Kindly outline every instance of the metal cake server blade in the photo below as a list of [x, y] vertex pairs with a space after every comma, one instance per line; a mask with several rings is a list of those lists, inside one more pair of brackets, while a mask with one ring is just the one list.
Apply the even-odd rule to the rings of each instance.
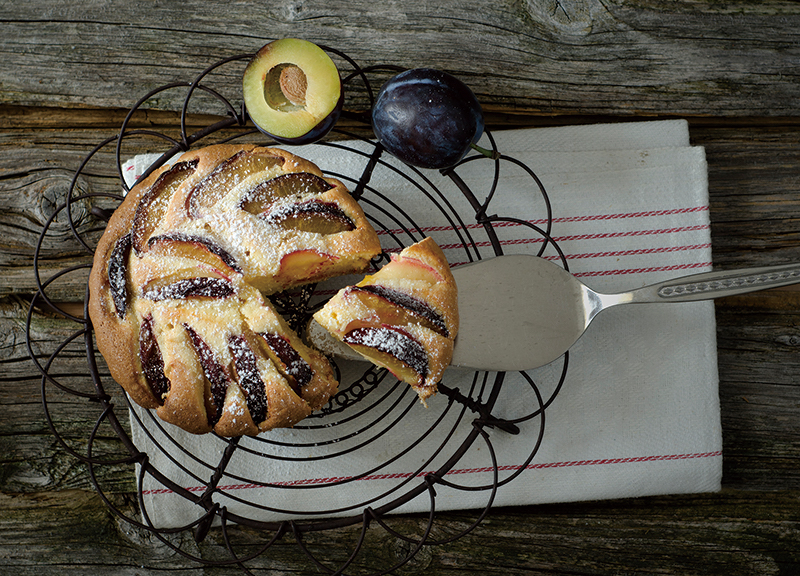
[[[523, 371], [546, 365], [561, 357], [581, 336], [600, 312], [614, 306], [637, 303], [673, 303], [707, 300], [800, 283], [800, 264], [750, 268], [702, 273], [679, 277], [622, 293], [605, 294], [592, 290], [563, 268], [542, 258], [529, 255], [503, 255], [452, 269], [458, 288], [460, 325], [451, 366], [474, 370], [499, 371]], [[355, 360], [364, 360], [361, 356], [337, 340], [313, 320], [308, 329], [309, 340], [324, 352]]]

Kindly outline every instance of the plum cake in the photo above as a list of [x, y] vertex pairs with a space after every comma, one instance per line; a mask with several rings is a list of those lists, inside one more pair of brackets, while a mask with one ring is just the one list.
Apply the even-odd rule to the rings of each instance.
[[378, 237], [362, 210], [340, 181], [325, 177], [316, 165], [283, 150], [251, 145], [220, 144], [188, 152], [138, 183], [115, 211], [97, 247], [89, 283], [89, 310], [99, 348], [113, 377], [140, 406], [155, 410], [160, 418], [193, 433], [215, 432], [223, 436], [253, 435], [272, 428], [290, 426], [327, 402], [338, 386], [328, 358], [304, 344], [264, 296], [334, 276], [364, 271], [381, 249]]
[[440, 247], [429, 237], [422, 241], [405, 248], [377, 272], [366, 277], [359, 283], [343, 288], [314, 315], [315, 320], [338, 339], [372, 362], [387, 369], [398, 378], [411, 386], [423, 402], [436, 392], [438, 382], [451, 359], [459, 322], [457, 288], [447, 261]]

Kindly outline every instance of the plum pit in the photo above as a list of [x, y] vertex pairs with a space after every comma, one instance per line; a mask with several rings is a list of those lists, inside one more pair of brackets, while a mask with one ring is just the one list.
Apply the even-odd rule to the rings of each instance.
[[303, 109], [306, 103], [306, 94], [308, 86], [308, 80], [302, 69], [292, 63], [282, 63], [272, 68], [267, 74], [264, 89], [265, 100], [269, 106], [278, 111], [287, 111]]

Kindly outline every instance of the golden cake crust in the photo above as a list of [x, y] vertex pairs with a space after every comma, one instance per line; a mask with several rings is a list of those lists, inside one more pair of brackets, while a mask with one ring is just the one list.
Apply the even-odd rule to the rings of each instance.
[[[258, 290], [268, 293], [337, 275], [362, 271], [381, 250], [378, 238], [363, 212], [340, 181], [324, 177], [316, 165], [281, 149], [244, 145], [216, 145], [185, 153], [172, 164], [158, 169], [134, 187], [113, 214], [97, 247], [89, 282], [89, 310], [98, 345], [112, 375], [138, 405], [155, 410], [162, 419], [194, 433], [214, 432], [229, 437], [292, 425], [325, 404], [338, 385], [325, 356], [305, 345]], [[291, 174], [290, 194], [282, 196], [284, 188], [267, 187], [270, 195], [264, 201], [264, 183]], [[252, 412], [265, 416], [257, 422]]]
[[369, 360], [390, 370], [395, 376], [411, 385], [423, 402], [436, 392], [438, 382], [451, 360], [459, 325], [457, 288], [444, 253], [431, 237], [425, 239], [404, 249], [376, 273], [366, 277], [359, 283], [341, 290], [313, 317], [321, 326]]

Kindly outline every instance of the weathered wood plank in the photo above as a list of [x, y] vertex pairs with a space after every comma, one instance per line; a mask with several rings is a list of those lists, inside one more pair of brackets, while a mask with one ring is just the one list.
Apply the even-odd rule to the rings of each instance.
[[714, 262], [725, 267], [774, 264], [796, 260], [799, 237], [800, 205], [797, 201], [800, 190], [796, 170], [800, 160], [800, 132], [793, 126], [760, 128], [741, 126], [737, 127], [708, 127], [691, 131], [693, 144], [705, 146], [708, 162], [712, 247]]
[[[46, 489], [89, 488], [93, 485], [85, 467], [63, 447], [50, 430], [51, 423], [70, 450], [85, 456], [88, 449], [89, 436], [94, 425], [101, 417], [99, 404], [88, 399], [98, 393], [89, 376], [82, 334], [83, 326], [77, 322], [60, 318], [53, 314], [33, 314], [30, 332], [25, 328], [27, 308], [24, 302], [0, 299], [0, 363], [4, 371], [0, 384], [0, 405], [4, 416], [0, 421], [0, 490], [7, 492], [34, 492]], [[98, 478], [108, 491], [135, 490], [132, 466], [97, 467]], [[120, 458], [127, 455], [113, 430], [104, 423], [99, 430], [94, 451]], [[29, 345], [38, 363], [52, 378], [43, 387], [42, 372], [30, 358]], [[54, 361], [50, 359], [62, 343], [70, 341]], [[107, 391], [122, 402], [121, 396], [116, 387]], [[42, 389], [46, 391], [47, 413], [43, 406]], [[106, 374], [101, 356], [98, 360], [101, 374]], [[73, 392], [63, 392], [58, 386], [65, 387]]]
[[[44, 2], [7, 4], [0, 19], [0, 37], [4, 38], [0, 63], [0, 102], [20, 105], [126, 107], [130, 98], [179, 79], [190, 80], [217, 59], [254, 52], [268, 39], [290, 36], [301, 37], [343, 50], [363, 66], [387, 62], [404, 67], [431, 66], [451, 71], [466, 80], [488, 107], [546, 114], [697, 114], [779, 116], [796, 115], [797, 75], [792, 73], [800, 56], [800, 11], [795, 4], [778, 1], [721, 3], [714, 2], [670, 3], [654, 0], [559, 0], [482, 2], [377, 4], [359, 0], [338, 4], [320, 1], [256, 3], [167, 2], [144, 7], [137, 3], [68, 0], [55, 6]], [[175, 111], [183, 104], [179, 90], [160, 93], [151, 106]], [[209, 85], [239, 82], [243, 63], [208, 78]], [[219, 105], [206, 103], [197, 111], [218, 113]], [[355, 88], [351, 101], [364, 101], [363, 93]]]
[[[757, 485], [767, 490], [800, 485], [800, 382], [797, 375], [800, 371], [800, 323], [796, 313], [800, 306], [800, 292], [771, 290], [760, 294], [722, 299], [716, 305], [718, 356], [721, 410], [723, 430], [723, 475], [726, 485], [741, 488]], [[735, 430], [749, 431], [740, 435]]]
[[[620, 573], [684, 575], [704, 574], [759, 575], [788, 575], [800, 569], [800, 528], [795, 511], [799, 496], [797, 492], [757, 493], [726, 491], [717, 495], [684, 496], [494, 510], [473, 532], [450, 543], [424, 548], [411, 562], [396, 573], [404, 575], [520, 574], [603, 574]], [[70, 574], [104, 574], [115, 575], [163, 573], [223, 575], [240, 573], [237, 568], [206, 566], [177, 554], [170, 546], [111, 514], [100, 498], [92, 493], [73, 490], [34, 495], [0, 495], [0, 550], [0, 570], [25, 576], [61, 574], [68, 563]], [[360, 574], [383, 569], [400, 560], [411, 546], [374, 524], [366, 534], [365, 543], [350, 573]], [[288, 533], [267, 551], [246, 563], [255, 573], [286, 574], [318, 573]], [[304, 541], [312, 555], [331, 569], [341, 567], [355, 547], [359, 526], [306, 535]], [[209, 563], [229, 559], [220, 530], [213, 528], [205, 540], [197, 545], [187, 533], [166, 537], [166, 541], [192, 556]], [[431, 537], [446, 538], [467, 529], [476, 517], [472, 512], [439, 514]], [[255, 552], [269, 536], [233, 526], [229, 536], [239, 553]], [[415, 538], [424, 532], [425, 518], [405, 517], [388, 520], [392, 528]], [[113, 497], [113, 502], [124, 514], [135, 514], [129, 500]]]

